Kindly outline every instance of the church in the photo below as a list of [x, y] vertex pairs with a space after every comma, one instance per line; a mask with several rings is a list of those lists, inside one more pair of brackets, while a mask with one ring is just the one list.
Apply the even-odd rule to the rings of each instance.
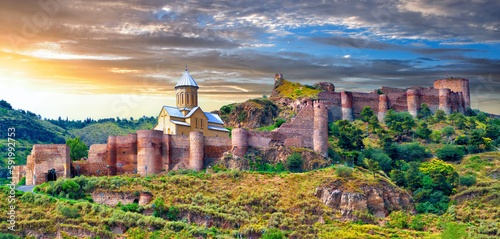
[[198, 91], [199, 87], [186, 69], [186, 70], [175, 87], [176, 91], [176, 107], [167, 106], [163, 106], [158, 117], [158, 123], [154, 126], [153, 130], [163, 131], [164, 134], [177, 135], [189, 135], [190, 132], [196, 131], [203, 132], [203, 135], [214, 137], [229, 137], [229, 130], [224, 128], [224, 123], [218, 115], [216, 114], [205, 112], [198, 106]]

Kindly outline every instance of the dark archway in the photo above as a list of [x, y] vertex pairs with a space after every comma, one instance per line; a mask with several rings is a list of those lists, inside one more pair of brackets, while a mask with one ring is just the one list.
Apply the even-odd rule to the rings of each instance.
[[47, 176], [47, 182], [54, 181], [58, 180], [57, 179], [57, 177], [55, 169], [52, 169], [48, 171]]

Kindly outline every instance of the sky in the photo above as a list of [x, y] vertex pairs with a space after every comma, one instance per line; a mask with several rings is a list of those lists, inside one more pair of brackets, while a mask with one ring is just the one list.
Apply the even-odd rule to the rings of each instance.
[[440, 0], [361, 1], [261, 0], [152, 1], [100, 0], [26, 0], [20, 1], [0, 0], [0, 98], [9, 102], [13, 107], [31, 111], [45, 118], [67, 117], [71, 119], [156, 116], [163, 105], [175, 105], [174, 86], [187, 68], [200, 87], [199, 96], [200, 106], [206, 111], [218, 110], [223, 105], [271, 94], [275, 73], [282, 73], [285, 79], [310, 85], [322, 81], [332, 82], [338, 90], [369, 92], [382, 86], [405, 87], [417, 86], [432, 87], [433, 81], [447, 77], [461, 77], [470, 79], [471, 107], [500, 115], [500, 0]]

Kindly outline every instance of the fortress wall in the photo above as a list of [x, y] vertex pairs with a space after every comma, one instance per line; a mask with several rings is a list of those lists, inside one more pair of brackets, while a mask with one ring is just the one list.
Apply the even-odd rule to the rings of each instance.
[[170, 164], [172, 163], [172, 159], [171, 140], [171, 135], [167, 134], [163, 134], [162, 141], [162, 153], [161, 151], [162, 159], [162, 169], [168, 170], [169, 168], [170, 170]]
[[271, 134], [267, 137], [272, 137], [276, 141], [283, 144], [286, 139], [291, 138], [301, 138], [302, 140], [303, 147], [313, 149], [313, 143], [312, 137], [314, 130], [314, 110], [312, 104], [306, 105], [292, 121], [288, 123], [284, 123], [273, 136], [273, 132], [262, 133], [265, 134]]
[[407, 99], [406, 92], [404, 91], [393, 91], [387, 93], [390, 104], [390, 109], [392, 109], [398, 112], [403, 112], [408, 110], [407, 103]]
[[12, 184], [17, 185], [22, 179], [24, 177], [27, 175], [26, 168], [27, 170], [27, 165], [17, 165], [19, 166], [14, 166], [12, 172]]
[[118, 175], [120, 171], [118, 164], [122, 164], [121, 172], [122, 174], [127, 173], [134, 173], [134, 169], [136, 169], [137, 165], [138, 143], [138, 138], [137, 134], [131, 134], [123, 136], [116, 136], [116, 156], [115, 175]]
[[175, 165], [179, 163], [185, 163], [187, 166], [189, 161], [188, 161], [190, 152], [189, 145], [190, 147], [189, 136], [190, 135], [173, 135], [170, 137], [171, 141], [171, 149], [170, 147], [171, 153], [172, 165]]
[[[79, 171], [79, 176], [80, 175], [91, 176], [98, 176], [97, 170], [98, 171], [99, 170], [99, 176], [108, 175], [108, 170], [107, 166], [106, 161], [98, 162], [91, 162], [83, 160], [81, 161], [76, 161], [72, 162], [72, 169], [74, 176], [77, 176]], [[78, 164], [80, 166], [79, 170], [77, 168]]]
[[117, 155], [117, 149], [116, 144], [117, 136], [110, 135], [108, 138], [107, 145], [108, 150], [107, 165], [111, 165], [110, 166], [108, 170], [110, 175], [115, 175], [116, 171]]
[[398, 93], [396, 92], [403, 92], [407, 91], [405, 89], [389, 87], [385, 86], [381, 86], [383, 87], [380, 87], [380, 91], [385, 94], [388, 94], [392, 92]]
[[33, 174], [36, 175], [36, 183], [37, 185], [47, 181], [47, 176], [50, 169], [55, 169], [57, 178], [69, 178], [71, 174], [70, 173], [70, 163], [71, 163], [69, 146], [65, 144], [37, 144], [33, 146], [32, 155], [32, 160], [34, 163]]
[[439, 90], [437, 89], [429, 88], [425, 88], [420, 91], [420, 104], [426, 103], [430, 109], [432, 113], [435, 113], [439, 107]]
[[341, 98], [341, 93], [335, 92], [320, 92], [318, 95], [318, 99], [324, 102], [328, 110], [328, 122], [333, 122], [342, 119]]
[[354, 120], [353, 107], [353, 96], [352, 92], [343, 91], [342, 93], [341, 91], [341, 103], [342, 109], [341, 107], [342, 113], [342, 119], [345, 120], [353, 121]]
[[408, 112], [414, 117], [416, 117], [418, 115], [420, 108], [420, 93], [418, 89], [411, 89], [411, 88], [407, 90], [407, 98]]
[[379, 95], [378, 94], [366, 93], [354, 92], [352, 93], [353, 97], [353, 110], [354, 118], [360, 118], [360, 114], [362, 111], [364, 107], [369, 106], [376, 116], [378, 112]]
[[439, 109], [443, 110], [447, 115], [451, 114], [451, 90], [447, 88], [443, 88], [439, 89]]
[[90, 146], [90, 147], [88, 155], [88, 162], [96, 163], [99, 162], [106, 162], [108, 151], [107, 144], [94, 144]]
[[218, 158], [222, 157], [223, 153], [227, 151], [231, 150], [231, 138], [225, 137], [212, 137], [206, 136], [205, 135], [204, 140], [205, 149], [204, 149], [206, 157], [211, 158]]
[[[252, 147], [269, 147], [272, 140], [274, 140], [274, 136], [276, 132], [270, 131], [248, 131], [248, 145]], [[283, 139], [279, 139], [283, 142], [285, 140]]]

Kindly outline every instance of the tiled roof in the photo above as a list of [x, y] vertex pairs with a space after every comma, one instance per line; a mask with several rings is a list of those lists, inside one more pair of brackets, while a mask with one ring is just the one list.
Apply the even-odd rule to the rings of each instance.
[[228, 132], [230, 131], [225, 128], [212, 126], [207, 126], [208, 129], [221, 131]]
[[184, 118], [184, 116], [181, 111], [177, 108], [176, 107], [164, 106], [164, 108], [170, 116], [182, 118]]
[[191, 110], [188, 114], [186, 114], [185, 118], [189, 118], [196, 110], [200, 108], [201, 107], [196, 107], [192, 109]]
[[187, 70], [186, 70], [182, 76], [179, 81], [176, 85], [175, 88], [182, 86], [193, 86], [197, 88], [199, 88], [195, 81], [194, 80], [190, 75]]
[[208, 121], [209, 123], [224, 124], [224, 123], [220, 117], [216, 114], [204, 112], [204, 113], [208, 119]]
[[188, 123], [179, 121], [171, 120], [170, 120], [172, 123], [180, 125], [189, 126], [190, 126]]

